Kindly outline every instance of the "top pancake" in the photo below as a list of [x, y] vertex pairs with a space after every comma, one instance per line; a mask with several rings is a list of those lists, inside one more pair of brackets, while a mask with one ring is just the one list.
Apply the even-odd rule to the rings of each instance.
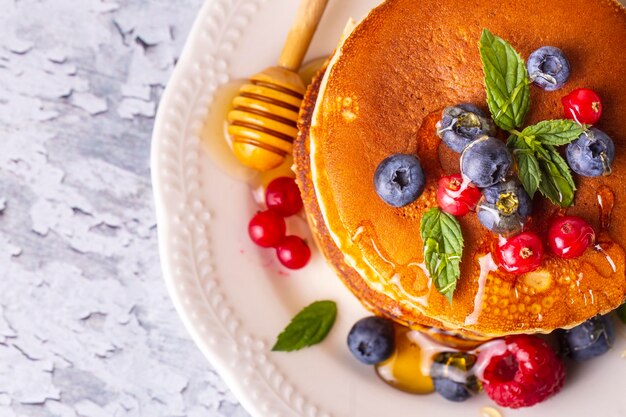
[[[533, 2], [512, 1], [503, 3], [481, 2], [471, 5], [457, 0], [390, 0], [371, 12], [340, 48], [330, 64], [320, 88], [310, 128], [310, 166], [297, 166], [298, 170], [310, 170], [315, 196], [331, 239], [370, 289], [394, 300], [400, 306], [441, 322], [447, 329], [462, 329], [491, 336], [523, 332], [547, 332], [557, 328], [573, 326], [599, 313], [605, 313], [620, 305], [626, 293], [623, 246], [626, 238], [626, 224], [616, 220], [605, 231], [600, 225], [597, 202], [598, 189], [615, 196], [614, 212], [618, 217], [624, 208], [626, 161], [623, 150], [626, 121], [620, 113], [626, 104], [623, 75], [626, 64], [626, 55], [615, 46], [626, 44], [626, 12], [613, 1], [556, 0]], [[419, 224], [424, 211], [436, 206], [435, 193], [437, 180], [445, 173], [458, 172], [458, 155], [441, 146], [434, 127], [443, 107], [469, 101], [484, 107], [485, 97], [478, 41], [483, 27], [506, 39], [525, 57], [541, 45], [554, 45], [564, 50], [572, 64], [572, 76], [564, 89], [550, 93], [531, 87], [531, 109], [526, 123], [562, 117], [560, 98], [577, 87], [591, 87], [603, 97], [605, 112], [598, 126], [615, 140], [617, 151], [614, 173], [610, 177], [586, 179], [576, 176], [578, 189], [575, 204], [567, 213], [584, 217], [599, 232], [602, 251], [590, 249], [578, 260], [567, 261], [547, 256], [540, 272], [519, 278], [495, 269], [489, 253], [497, 239], [479, 224], [473, 213], [460, 219], [466, 244], [461, 274], [452, 304], [435, 290], [424, 270]], [[417, 153], [428, 175], [425, 193], [412, 205], [399, 209], [388, 206], [377, 197], [372, 181], [375, 169], [381, 161], [393, 153]], [[556, 213], [556, 208], [537, 197], [531, 227], [545, 238], [546, 221]]]

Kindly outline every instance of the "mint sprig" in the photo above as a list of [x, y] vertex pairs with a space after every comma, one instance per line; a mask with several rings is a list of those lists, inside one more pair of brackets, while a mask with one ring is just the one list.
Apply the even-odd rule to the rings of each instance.
[[520, 181], [531, 198], [539, 191], [554, 204], [563, 207], [568, 207], [573, 203], [576, 187], [569, 167], [555, 147], [569, 144], [580, 136], [588, 127], [569, 120], [555, 120], [543, 121], [519, 131], [523, 125], [530, 106], [530, 81], [525, 64], [515, 49], [507, 42], [484, 29], [480, 41], [480, 51], [485, 77], [487, 100], [492, 117], [497, 125], [511, 134], [508, 144], [517, 160]]
[[437, 290], [451, 301], [460, 275], [460, 265], [464, 242], [460, 225], [455, 217], [437, 208], [433, 208], [426, 212], [422, 218], [420, 227], [424, 248], [425, 263]]
[[487, 94], [487, 102], [495, 123], [504, 130], [511, 131], [523, 125], [530, 106], [530, 82], [524, 61], [511, 45], [502, 39], [494, 35], [484, 28], [480, 42], [480, 53], [483, 64]]
[[332, 301], [317, 301], [304, 308], [294, 317], [289, 324], [278, 337], [271, 351], [278, 351], [289, 352], [299, 350], [319, 343], [324, 340], [332, 328], [336, 319], [337, 311], [336, 303]]

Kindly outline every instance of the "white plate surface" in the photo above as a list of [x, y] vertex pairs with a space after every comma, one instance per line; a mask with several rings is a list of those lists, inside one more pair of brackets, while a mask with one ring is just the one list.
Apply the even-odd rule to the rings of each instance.
[[[341, 284], [319, 254], [315, 253], [311, 264], [301, 272], [287, 273], [278, 266], [270, 251], [256, 249], [246, 235], [246, 224], [257, 208], [247, 185], [225, 174], [208, 157], [200, 143], [200, 130], [217, 88], [230, 80], [243, 78], [275, 63], [297, 6], [296, 0], [207, 0], [198, 17], [179, 63], [161, 102], [154, 132], [152, 154], [153, 181], [158, 218], [160, 249], [164, 276], [173, 301], [190, 334], [242, 403], [256, 417], [287, 416], [323, 417], [440, 416], [477, 417], [481, 406], [493, 405], [484, 394], [462, 404], [449, 403], [435, 395], [413, 396], [389, 388], [375, 376], [373, 368], [359, 365], [351, 357], [345, 345], [345, 337], [351, 325], [367, 313]], [[622, 331], [615, 349], [604, 357], [571, 369], [570, 379], [562, 393], [544, 404], [522, 411], [502, 410], [504, 417], [541, 416], [626, 416], [626, 361], [619, 357], [626, 345], [626, 337]], [[339, 311], [338, 321], [327, 340], [313, 348], [290, 354], [269, 352], [275, 337], [302, 307], [318, 299], [337, 300]], [[312, 59], [332, 52], [348, 17], [360, 18], [376, 4], [377, 0], [331, 0], [309, 54]]]

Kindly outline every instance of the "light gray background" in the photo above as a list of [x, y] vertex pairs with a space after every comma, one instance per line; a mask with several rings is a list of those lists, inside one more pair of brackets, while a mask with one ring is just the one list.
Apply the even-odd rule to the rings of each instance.
[[162, 281], [157, 250], [157, 236], [149, 173], [150, 136], [157, 104], [202, 0], [0, 0], [0, 417], [213, 416], [242, 417], [246, 414], [189, 338], [173, 308]]

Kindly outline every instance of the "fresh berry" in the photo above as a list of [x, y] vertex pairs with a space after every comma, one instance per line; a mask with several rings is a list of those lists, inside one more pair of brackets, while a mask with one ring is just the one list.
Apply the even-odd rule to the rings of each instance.
[[596, 235], [594, 229], [586, 221], [579, 217], [573, 216], [563, 216], [555, 219], [550, 226], [548, 233], [548, 243], [553, 253], [562, 258], [567, 259], [573, 259], [583, 255], [587, 248], [594, 244]]
[[311, 256], [311, 251], [309, 247], [302, 238], [295, 236], [286, 236], [276, 248], [277, 257], [284, 267], [295, 270], [303, 268], [308, 262]]
[[537, 336], [525, 335], [507, 336], [504, 341], [504, 352], [490, 357], [491, 353], [487, 348], [479, 357], [478, 363], [488, 362], [481, 377], [484, 389], [490, 398], [500, 406], [512, 408], [528, 407], [543, 401], [555, 394], [561, 389], [565, 381], [566, 373], [564, 364], [546, 342]]
[[570, 64], [563, 51], [558, 48], [550, 46], [545, 46], [538, 49], [531, 54], [527, 61], [527, 69], [531, 80], [539, 87], [547, 91], [554, 91], [560, 89], [567, 81], [570, 75]]
[[252, 241], [259, 246], [266, 248], [275, 247], [282, 241], [285, 236], [286, 230], [286, 225], [284, 219], [275, 212], [268, 210], [256, 214], [249, 223], [248, 229], [249, 235]]
[[482, 198], [478, 205], [477, 212], [478, 218], [483, 226], [495, 233], [505, 235], [511, 235], [517, 233], [522, 230], [528, 219], [532, 211], [532, 201], [522, 186], [517, 180], [510, 179], [505, 181], [484, 189]]
[[466, 147], [461, 156], [461, 169], [463, 176], [467, 178], [479, 188], [483, 188], [491, 186], [500, 182], [505, 178], [512, 164], [512, 158], [510, 153], [505, 144], [501, 141], [495, 138], [487, 136], [483, 136], [474, 141]]
[[347, 342], [349, 349], [356, 359], [365, 364], [372, 365], [380, 363], [390, 358], [394, 351], [395, 347], [395, 331], [393, 322], [381, 317], [371, 316], [359, 320], [351, 329], [348, 335]]
[[501, 267], [508, 272], [516, 274], [522, 274], [536, 270], [541, 265], [544, 251], [542, 240], [535, 233], [529, 232], [525, 232], [508, 239], [504, 239], [497, 249], [496, 256]]
[[394, 207], [403, 207], [415, 201], [423, 192], [425, 185], [425, 175], [419, 160], [416, 156], [405, 154], [396, 154], [387, 158], [380, 163], [375, 173], [374, 179], [375, 189], [380, 198], [388, 204]]
[[466, 146], [478, 137], [486, 135], [491, 136], [495, 135], [495, 126], [491, 118], [487, 117], [483, 111], [471, 104], [460, 104], [453, 107], [449, 107], [444, 110], [442, 114], [442, 120], [437, 123], [437, 134], [449, 148], [460, 154]]
[[580, 175], [588, 177], [594, 177], [610, 175], [612, 172], [612, 166], [615, 156], [615, 146], [613, 140], [603, 132], [595, 128], [591, 128], [574, 141], [567, 146], [566, 151], [567, 161], [572, 170]]
[[571, 119], [581, 124], [586, 124], [593, 125], [597, 123], [601, 117], [603, 108], [601, 100], [597, 93], [589, 89], [581, 88], [573, 91], [568, 95], [562, 98], [562, 102], [564, 109], [565, 118]]
[[462, 176], [458, 174], [443, 177], [439, 180], [437, 194], [437, 199], [439, 207], [446, 212], [455, 216], [462, 216], [475, 209], [478, 202], [482, 195], [479, 189], [468, 181], [464, 183]]
[[287, 177], [281, 177], [272, 181], [268, 186], [266, 190], [266, 204], [269, 209], [275, 211], [284, 217], [288, 217], [298, 213], [302, 209], [303, 204], [299, 189], [295, 181], [295, 179]]
[[436, 355], [433, 359], [433, 363], [431, 367], [430, 374], [433, 381], [436, 392], [451, 401], [460, 402], [464, 401], [475, 395], [481, 390], [476, 376], [469, 372], [476, 362], [476, 357], [470, 354], [459, 352], [445, 352]]
[[560, 339], [566, 355], [577, 361], [585, 361], [604, 354], [611, 349], [615, 340], [615, 333], [613, 325], [608, 317], [604, 316], [597, 316], [569, 330], [564, 330], [560, 332]]

